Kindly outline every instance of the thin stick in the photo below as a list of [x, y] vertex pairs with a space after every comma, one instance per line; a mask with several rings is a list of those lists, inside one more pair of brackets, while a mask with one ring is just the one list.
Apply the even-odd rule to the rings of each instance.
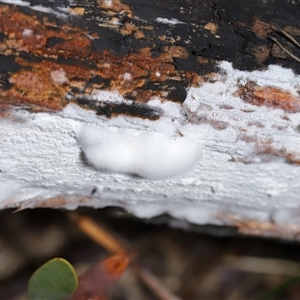
[[285, 36], [298, 47], [300, 48], [300, 45], [293, 36], [283, 29], [280, 28], [280, 32]]
[[115, 253], [124, 253], [128, 252], [128, 251], [125, 246], [110, 234], [109, 235], [108, 231], [101, 227], [89, 218], [84, 216], [79, 216], [77, 220], [77, 223], [80, 229], [92, 239], [96, 242], [101, 245], [105, 248], [110, 252]]
[[135, 273], [144, 283], [159, 299], [164, 300], [180, 300], [180, 298], [172, 293], [163, 285], [160, 282], [152, 273], [141, 266], [142, 265], [135, 264], [131, 267]]
[[[119, 241], [114, 233], [110, 233], [109, 230], [99, 225], [88, 217], [84, 216], [77, 215], [75, 220], [82, 231], [92, 239], [99, 244], [105, 248], [110, 252], [115, 253], [128, 253], [132, 261], [135, 257], [134, 252], [129, 251], [132, 247], [127, 243]], [[180, 298], [167, 289], [159, 280], [156, 276], [146, 269], [140, 264], [136, 262], [133, 262], [131, 267], [137, 276], [159, 299], [164, 300], [180, 300]]]
[[263, 258], [248, 256], [239, 256], [241, 257], [229, 255], [224, 258], [223, 262], [226, 267], [228, 267], [246, 272], [260, 273], [269, 274], [275, 274], [289, 276], [300, 277], [300, 263], [282, 259]]
[[299, 58], [292, 53], [286, 48], [275, 38], [271, 36], [268, 37], [272, 40], [285, 52], [297, 61], [300, 62], [300, 58]]

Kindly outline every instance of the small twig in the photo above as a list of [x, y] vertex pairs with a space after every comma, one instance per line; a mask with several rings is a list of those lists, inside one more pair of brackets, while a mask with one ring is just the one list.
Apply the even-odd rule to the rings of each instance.
[[92, 239], [96, 242], [101, 245], [110, 252], [115, 253], [124, 253], [128, 252], [128, 249], [108, 232], [109, 231], [101, 227], [89, 218], [84, 216], [79, 216], [77, 220], [77, 223], [80, 229]]
[[151, 272], [141, 266], [142, 265], [135, 264], [131, 267], [135, 273], [144, 283], [159, 299], [166, 300], [179, 300], [181, 299], [172, 293], [163, 285], [160, 282]]
[[182, 279], [182, 288], [177, 293], [184, 299], [188, 299], [192, 297], [194, 289], [202, 285], [207, 276], [215, 271], [219, 267], [220, 263], [225, 255], [230, 251], [229, 247], [217, 247], [219, 248], [214, 248], [204, 254], [202, 253], [193, 258], [187, 266], [185, 270], [181, 275]]
[[275, 274], [289, 276], [300, 277], [300, 263], [281, 259], [261, 258], [257, 257], [245, 256], [235, 256], [229, 255], [224, 258], [223, 262], [225, 266], [234, 269], [246, 272], [260, 273], [269, 274]]
[[84, 216], [76, 215], [76, 218], [72, 218], [78, 225], [79, 228], [87, 235], [96, 242], [105, 248], [110, 252], [115, 253], [128, 253], [130, 258], [132, 262], [131, 267], [137, 277], [141, 279], [144, 284], [161, 300], [180, 300], [180, 298], [167, 289], [159, 280], [157, 277], [136, 261], [136, 257], [134, 254], [135, 252], [128, 250], [133, 248], [129, 243], [124, 241], [120, 241], [116, 234], [107, 229], [102, 225], [101, 226], [88, 217]]
[[285, 52], [297, 61], [300, 62], [300, 58], [299, 58], [295, 55], [292, 53], [278, 41], [275, 37], [270, 36], [268, 37], [272, 40]]
[[300, 48], [300, 45], [293, 36], [283, 29], [279, 28], [281, 33], [286, 37], [299, 48]]

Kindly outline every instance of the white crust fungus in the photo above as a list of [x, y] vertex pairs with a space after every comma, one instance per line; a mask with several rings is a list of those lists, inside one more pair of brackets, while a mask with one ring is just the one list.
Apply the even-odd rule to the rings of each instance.
[[171, 136], [156, 132], [151, 132], [135, 133], [128, 130], [120, 129], [116, 131], [100, 127], [89, 125], [84, 125], [77, 133], [77, 139], [87, 159], [92, 166], [99, 170], [119, 173], [134, 174], [145, 178], [154, 179], [162, 179], [177, 176], [184, 173], [196, 167], [201, 154], [201, 150], [198, 142], [187, 137], [175, 136]]

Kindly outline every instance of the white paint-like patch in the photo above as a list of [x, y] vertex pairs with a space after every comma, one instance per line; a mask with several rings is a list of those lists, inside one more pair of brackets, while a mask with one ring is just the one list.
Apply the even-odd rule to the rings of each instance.
[[67, 78], [65, 73], [64, 70], [60, 69], [61, 70], [56, 70], [51, 72], [51, 76], [54, 82], [58, 83], [59, 84], [63, 84], [68, 81], [68, 78]]
[[40, 5], [34, 5], [36, 6], [31, 6], [31, 9], [34, 10], [41, 12], [48, 13], [54, 13], [54, 12], [51, 8]]
[[135, 134], [133, 132], [126, 130], [113, 131], [105, 128], [88, 125], [84, 125], [77, 134], [77, 139], [89, 162], [98, 170], [105, 170], [118, 173], [135, 174], [142, 177], [153, 179], [163, 179], [180, 175], [196, 167], [201, 154], [201, 150], [199, 145], [196, 141], [186, 137], [175, 137], [156, 132], [146, 132]]
[[95, 40], [95, 38], [88, 34], [85, 35], [91, 40]]
[[[20, 109], [14, 110], [14, 121], [10, 118], [0, 118], [0, 181], [13, 180], [26, 183], [26, 188], [23, 188], [7, 200], [1, 201], [0, 209], [33, 200], [37, 202], [44, 199], [68, 194], [71, 190], [74, 196], [92, 197], [91, 201], [77, 204], [97, 208], [108, 206], [120, 206], [140, 217], [152, 217], [165, 213], [180, 219], [199, 224], [231, 224], [231, 215], [237, 220], [252, 220], [262, 222], [271, 222], [282, 224], [300, 224], [299, 181], [299, 166], [271, 156], [267, 160], [256, 152], [255, 143], [242, 141], [239, 137], [244, 134], [257, 137], [259, 143], [271, 140], [272, 146], [277, 149], [286, 149], [288, 153], [298, 152], [300, 145], [300, 133], [296, 129], [299, 124], [300, 113], [291, 113], [275, 108], [247, 104], [234, 93], [240, 85], [250, 80], [262, 86], [275, 86], [291, 92], [296, 95], [300, 85], [300, 76], [287, 69], [272, 65], [265, 71], [246, 72], [234, 69], [230, 63], [223, 62], [219, 65], [222, 70], [213, 80], [202, 84], [199, 88], [189, 88], [187, 98], [183, 105], [169, 101], [154, 98], [146, 104], [163, 112], [159, 119], [155, 121], [120, 115], [109, 119], [104, 116], [98, 116], [95, 111], [83, 109], [71, 102], [62, 112], [34, 114]], [[143, 131], [153, 137], [158, 132], [171, 139], [177, 132], [201, 142], [203, 153], [197, 167], [186, 175], [165, 180], [153, 180], [131, 177], [124, 174], [101, 172], [94, 168], [85, 166], [80, 159], [80, 148], [74, 136], [74, 130], [79, 138], [84, 123], [106, 128], [104, 132], [112, 132], [111, 139], [116, 140], [120, 133], [124, 132], [141, 140]], [[95, 89], [92, 95], [84, 95], [90, 100], [116, 103], [131, 103], [116, 92], [100, 91]], [[91, 138], [92, 145], [86, 146], [90, 152], [94, 148], [97, 153], [101, 152], [101, 137], [90, 138], [89, 133], [81, 137], [85, 146]], [[213, 126], [215, 121], [226, 121], [229, 126], [221, 130]], [[253, 161], [244, 163], [235, 158], [249, 159]], [[73, 202], [68, 208], [74, 208], [77, 203]], [[93, 188], [97, 186], [97, 193], [92, 194]], [[124, 172], [137, 172], [127, 168]], [[117, 127], [124, 130], [117, 131]], [[21, 122], [15, 120], [27, 120]]]
[[185, 23], [178, 20], [174, 18], [170, 19], [158, 17], [157, 19], [156, 17], [156, 21], [160, 23], [171, 25], [181, 24], [185, 24]]
[[[262, 86], [272, 86], [287, 90], [298, 96], [297, 90], [299, 89], [299, 85], [300, 77], [293, 72], [292, 69], [283, 68], [283, 67], [275, 65], [269, 65], [267, 70], [263, 71], [258, 71], [260, 70], [250, 72], [246, 71], [240, 71], [233, 68], [232, 63], [225, 61], [219, 63], [219, 67], [225, 71], [227, 75], [224, 79], [228, 82], [230, 81], [230, 87], [234, 86], [237, 87], [242, 84], [248, 80], [253, 81]], [[222, 75], [218, 75], [222, 80]]]
[[103, 5], [106, 7], [112, 7], [113, 2], [111, 1], [113, 0], [103, 0]]
[[116, 91], [113, 91], [97, 90], [96, 89], [92, 92], [91, 97], [93, 100], [109, 102], [115, 103], [119, 103], [126, 102], [122, 96]]
[[131, 81], [132, 79], [132, 75], [129, 73], [127, 72], [122, 75], [125, 82], [126, 81]]
[[19, 182], [10, 180], [12, 181], [8, 181], [0, 182], [0, 202], [2, 202], [6, 200], [8, 200], [16, 194], [19, 190], [21, 186], [21, 185]]
[[121, 25], [122, 24], [118, 18], [114, 17], [109, 21], [110, 24], [115, 25]]
[[16, 0], [0, 0], [0, 2], [14, 5], [23, 6], [29, 6], [30, 4], [30, 3], [26, 1]]
[[33, 34], [33, 30], [31, 29], [24, 29], [22, 33], [23, 38], [24, 37], [28, 37], [32, 35]]
[[31, 9], [37, 11], [50, 14], [53, 14], [59, 17], [63, 18], [68, 17], [66, 16], [71, 14], [66, 10], [68, 9], [63, 7], [61, 8], [57, 7], [56, 9], [60, 11], [64, 11], [69, 13], [68, 14], [62, 13], [55, 10], [49, 7], [38, 5], [30, 6], [30, 2], [19, 0], [0, 0], [0, 2], [14, 5], [23, 6], [27, 6]]
[[160, 72], [156, 71], [155, 74], [156, 77], [160, 77], [161, 76]]
[[[63, 18], [67, 17], [67, 15], [63, 13], [59, 12], [58, 12], [55, 10], [49, 7], [47, 7], [40, 5], [36, 5], [34, 6], [30, 6], [31, 9], [36, 11], [45, 13], [49, 14], [53, 14], [59, 17]], [[60, 10], [59, 8], [56, 9]]]

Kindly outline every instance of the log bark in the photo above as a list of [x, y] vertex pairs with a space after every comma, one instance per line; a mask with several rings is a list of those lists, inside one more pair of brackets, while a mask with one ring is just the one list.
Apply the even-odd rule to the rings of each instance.
[[[47, 2], [40, 0], [23, 1], [1, 0], [0, 5], [0, 102], [1, 106], [0, 151], [1, 208], [53, 206], [71, 208], [81, 205], [98, 207], [119, 206], [140, 217], [148, 218], [166, 213], [173, 217], [193, 223], [237, 226], [241, 232], [298, 239], [299, 228], [298, 181], [300, 157], [299, 144], [300, 29], [298, 23], [299, 1], [183, 1], [178, 0], [158, 1], [80, 0]], [[159, 132], [167, 136], [187, 137], [198, 142], [203, 154], [194, 169], [177, 177], [156, 180], [134, 177], [130, 174], [111, 173], [98, 171], [86, 159], [76, 136], [83, 124], [92, 124], [114, 130], [125, 130], [134, 136], [142, 132]]]

